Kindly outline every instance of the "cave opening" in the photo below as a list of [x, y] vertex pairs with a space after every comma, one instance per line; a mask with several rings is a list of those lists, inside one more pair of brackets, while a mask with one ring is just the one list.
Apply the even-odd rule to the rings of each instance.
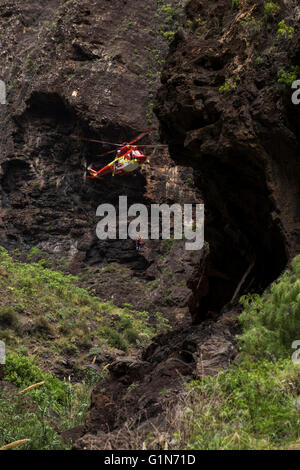
[[[195, 184], [203, 195], [205, 207], [205, 240], [209, 246], [209, 255], [201, 260], [204, 264], [197, 274], [197, 281], [189, 283], [192, 291], [190, 310], [194, 323], [199, 323], [205, 318], [218, 315], [226, 304], [237, 301], [240, 296], [246, 293], [261, 293], [285, 270], [288, 260], [284, 233], [266, 182], [265, 168], [256, 156], [239, 149], [231, 149], [219, 155], [202, 155], [201, 152], [195, 153], [195, 144], [190, 150], [181, 146], [184, 152], [177, 155], [179, 146], [173, 143], [170, 150], [172, 158], [176, 161], [184, 162], [183, 154], [189, 154], [185, 164], [192, 164], [195, 172]], [[190, 152], [194, 157], [192, 162]]]

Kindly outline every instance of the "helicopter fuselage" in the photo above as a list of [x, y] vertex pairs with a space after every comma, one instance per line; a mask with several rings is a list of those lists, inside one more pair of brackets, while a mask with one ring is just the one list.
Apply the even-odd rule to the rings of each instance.
[[[127, 173], [130, 173], [138, 169], [142, 164], [146, 162], [147, 157], [142, 153], [135, 147], [129, 146], [125, 147], [121, 149], [120, 154], [116, 157], [114, 161], [110, 163], [103, 168], [101, 170], [97, 171], [90, 169], [90, 175], [95, 178], [98, 178], [110, 173], [122, 176]], [[126, 151], [124, 154], [124, 149]]]

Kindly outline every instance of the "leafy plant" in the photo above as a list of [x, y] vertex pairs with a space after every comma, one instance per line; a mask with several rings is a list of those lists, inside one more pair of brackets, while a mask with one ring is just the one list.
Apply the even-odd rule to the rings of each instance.
[[300, 78], [300, 68], [299, 66], [295, 66], [295, 68], [294, 66], [291, 72], [284, 71], [283, 69], [282, 69], [278, 71], [278, 83], [283, 83], [289, 86], [291, 86], [296, 79]]
[[294, 33], [294, 27], [290, 26], [287, 25], [284, 20], [283, 20], [278, 23], [277, 37], [280, 38], [284, 37], [290, 39], [293, 37]]
[[295, 338], [300, 338], [300, 254], [292, 262], [293, 271], [287, 271], [278, 279], [262, 297], [257, 295], [245, 296], [241, 298], [244, 310], [240, 317], [240, 321], [243, 327], [243, 333], [240, 337], [240, 342], [242, 350], [252, 355], [256, 358], [267, 357], [285, 358], [290, 356], [291, 345]]
[[244, 330], [237, 340], [242, 353], [237, 361], [226, 370], [220, 371], [216, 377], [203, 377], [186, 385], [187, 391], [181, 398], [182, 402], [177, 411], [178, 418], [172, 437], [178, 448], [209, 450], [214, 449], [275, 449], [288, 448], [300, 439], [300, 410], [299, 406], [300, 382], [298, 365], [294, 365], [291, 360], [292, 342], [300, 336], [300, 254], [292, 262], [292, 270], [287, 271], [262, 295], [248, 295], [241, 298], [244, 310], [239, 319]]
[[259, 20], [251, 16], [245, 19], [240, 19], [239, 21], [240, 23], [244, 28], [247, 33], [252, 36], [257, 33], [262, 29], [263, 25], [263, 24], [262, 20]]
[[267, 19], [271, 17], [273, 18], [274, 17], [278, 14], [281, 9], [280, 5], [277, 4], [273, 2], [267, 2], [264, 7], [264, 17]]
[[271, 361], [255, 362], [245, 358], [242, 362], [225, 371], [220, 372], [217, 377], [208, 377], [190, 383], [187, 387], [190, 397], [186, 406], [187, 410], [176, 437], [180, 441], [184, 432], [188, 432], [188, 438], [184, 445], [189, 449], [204, 450], [223, 449], [227, 450], [268, 449], [281, 448], [300, 438], [299, 425], [300, 411], [294, 407], [295, 398], [300, 391], [299, 375], [297, 369], [291, 362], [286, 360], [275, 363]]
[[240, 77], [239, 76], [235, 77], [237, 78], [231, 79], [232, 78], [226, 79], [225, 84], [220, 87], [219, 90], [220, 93], [227, 93], [232, 91], [236, 89], [240, 81]]
[[18, 321], [17, 315], [13, 307], [5, 305], [0, 307], [0, 325], [5, 326], [11, 327], [15, 327], [17, 325]]
[[[82, 384], [73, 385], [68, 381], [62, 381], [48, 373], [43, 372], [39, 367], [35, 359], [11, 352], [7, 357], [4, 372], [4, 379], [19, 390], [5, 392], [5, 388], [1, 388], [0, 393], [0, 447], [13, 441], [26, 438], [30, 441], [21, 448], [45, 450], [64, 449], [69, 447], [56, 432], [66, 430], [83, 423], [84, 418], [89, 407], [91, 390], [97, 381], [103, 380], [105, 374], [97, 374], [91, 382], [87, 376]], [[26, 395], [19, 393], [20, 389], [27, 389]], [[33, 386], [42, 383], [39, 387]]]

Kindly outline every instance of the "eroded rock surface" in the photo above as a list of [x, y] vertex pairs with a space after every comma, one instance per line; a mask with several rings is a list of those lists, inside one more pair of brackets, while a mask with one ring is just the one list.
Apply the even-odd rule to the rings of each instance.
[[[128, 196], [128, 206], [134, 203], [143, 203], [148, 207], [153, 203], [190, 203], [199, 201], [200, 197], [193, 187], [193, 170], [174, 165], [167, 151], [158, 149], [150, 156], [151, 163], [138, 173], [120, 178], [106, 178], [101, 181], [83, 180], [84, 171], [83, 164], [92, 163], [99, 169], [113, 159], [113, 154], [97, 160], [96, 155], [112, 148], [73, 139], [73, 134], [113, 142], [127, 142], [149, 126], [150, 121], [157, 126], [152, 110], [155, 93], [160, 83], [160, 71], [168, 49], [168, 37], [182, 20], [182, 0], [172, 0], [172, 25], [155, 0], [148, 1], [102, 0], [94, 2], [87, 0], [50, 0], [46, 5], [37, 0], [26, 4], [18, 0], [8, 0], [0, 9], [1, 36], [0, 41], [1, 78], [7, 84], [7, 106], [0, 106], [0, 244], [10, 249], [29, 249], [34, 246], [56, 257], [65, 257], [73, 274], [81, 274], [86, 265], [85, 280], [103, 300], [112, 300], [119, 305], [129, 302], [143, 310], [170, 312], [176, 299], [178, 311], [173, 316], [186, 317], [189, 290], [185, 285], [199, 258], [185, 257], [180, 245], [174, 258], [163, 245], [148, 242], [140, 257], [136, 253], [134, 240], [100, 242], [96, 236], [96, 207], [102, 203], [111, 203], [117, 208], [121, 194]], [[163, 274], [171, 257], [173, 278]], [[148, 144], [158, 141], [154, 132], [142, 142]], [[131, 278], [138, 277], [136, 286], [132, 289], [125, 288]], [[175, 272], [181, 270], [180, 278]]]
[[75, 444], [76, 449], [96, 450], [105, 449], [130, 449], [141, 448], [148, 435], [157, 428], [161, 434], [168, 430], [167, 410], [172, 414], [172, 408], [178, 401], [179, 393], [182, 389], [185, 380], [206, 375], [215, 375], [221, 367], [227, 367], [232, 361], [237, 353], [234, 337], [237, 329], [235, 317], [237, 312], [231, 311], [216, 322], [206, 321], [199, 325], [184, 329], [172, 331], [166, 335], [158, 336], [152, 344], [143, 353], [141, 357], [133, 358], [121, 357], [109, 366], [110, 374], [108, 380], [97, 387], [93, 392], [91, 407], [87, 417], [83, 435]]
[[[194, 294], [190, 304], [195, 321], [204, 317], [208, 309], [217, 311], [225, 302], [250, 289], [258, 290], [264, 288], [281, 273], [291, 256], [300, 251], [300, 157], [299, 140], [300, 108], [291, 103], [291, 84], [277, 82], [281, 70], [290, 74], [300, 63], [299, 4], [295, 1], [280, 2], [280, 12], [265, 19], [264, 0], [242, 0], [237, 8], [233, 10], [231, 0], [206, 1], [192, 0], [187, 7], [187, 21], [185, 27], [174, 39], [162, 76], [162, 86], [159, 92], [156, 109], [161, 125], [162, 137], [169, 143], [172, 157], [178, 163], [192, 165], [198, 175], [198, 184], [202, 191], [207, 211], [206, 224], [206, 239], [211, 247], [206, 267], [198, 266], [191, 284]], [[294, 33], [277, 35], [280, 20]]]

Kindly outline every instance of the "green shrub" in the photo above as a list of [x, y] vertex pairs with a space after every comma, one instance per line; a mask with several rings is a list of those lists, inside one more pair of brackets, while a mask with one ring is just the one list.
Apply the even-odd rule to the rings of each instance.
[[264, 15], [266, 19], [270, 18], [271, 16], [272, 18], [274, 17], [278, 14], [281, 9], [281, 8], [278, 4], [271, 2], [267, 2], [264, 7]]
[[[296, 367], [289, 361], [280, 361], [275, 363], [271, 361], [253, 362], [249, 359], [245, 361], [219, 373], [218, 377], [209, 377], [190, 383], [188, 388], [190, 396], [185, 417], [181, 423], [182, 431], [188, 432], [189, 437], [185, 443], [188, 449], [203, 450], [223, 449], [227, 450], [268, 449], [280, 448], [300, 438], [300, 410], [295, 408], [295, 398], [300, 391], [300, 378]], [[176, 437], [181, 438], [179, 431]]]
[[108, 341], [109, 345], [115, 348], [120, 349], [124, 351], [127, 351], [128, 347], [128, 343], [126, 341], [118, 331], [108, 326], [103, 326], [99, 331], [99, 336], [102, 337], [102, 336]]
[[15, 441], [24, 439], [25, 438], [31, 440], [17, 449], [26, 450], [58, 450], [68, 448], [61, 438], [50, 425], [44, 415], [42, 408], [26, 405], [28, 401], [26, 397], [11, 393], [9, 396], [4, 396], [4, 388], [0, 392], [0, 447]]
[[185, 24], [185, 26], [188, 30], [189, 29], [194, 32], [197, 30], [195, 29], [201, 28], [202, 31], [206, 29], [207, 21], [202, 19], [203, 18], [199, 17], [193, 20], [188, 19]]
[[15, 327], [17, 325], [18, 321], [17, 315], [13, 307], [9, 306], [3, 306], [1, 307], [0, 308], [0, 325], [5, 326], [11, 327]]
[[167, 239], [162, 242], [162, 246], [165, 253], [168, 254], [169, 254], [172, 248], [175, 241], [175, 239], [173, 238], [169, 238], [171, 239]]
[[9, 343], [12, 338], [13, 331], [11, 329], [5, 328], [7, 329], [0, 329], [0, 339]]
[[240, 4], [240, 0], [232, 0], [232, 9], [238, 9], [238, 8]]
[[294, 33], [294, 27], [293, 27], [286, 25], [285, 21], [283, 20], [278, 23], [277, 37], [279, 38], [283, 38], [284, 37], [290, 39], [293, 37]]
[[291, 72], [287, 72], [282, 69], [278, 71], [278, 83], [282, 83], [287, 85], [290, 87], [293, 83], [293, 82], [299, 78], [300, 78], [300, 67], [298, 66], [294, 66]]
[[240, 19], [239, 21], [240, 23], [244, 28], [247, 33], [253, 36], [255, 34], [262, 30], [263, 25], [263, 21], [250, 16], [251, 17], [249, 17], [245, 19]]
[[293, 340], [300, 338], [300, 254], [292, 262], [292, 269], [285, 272], [261, 297], [257, 295], [247, 295], [241, 299], [244, 309], [240, 319], [244, 332], [237, 338], [242, 353], [237, 361], [227, 369], [219, 372], [216, 377], [205, 377], [187, 384], [187, 395], [183, 400], [181, 407], [182, 418], [177, 423], [172, 437], [176, 442], [176, 447], [200, 450], [221, 449], [275, 449], [288, 448], [300, 439], [300, 409], [299, 405], [300, 385], [299, 366], [291, 362]]
[[90, 397], [92, 386], [86, 379], [85, 383], [73, 385], [68, 381], [63, 382], [49, 374], [44, 372], [39, 368], [35, 359], [11, 352], [7, 357], [4, 372], [4, 379], [14, 385], [19, 389], [23, 389], [40, 382], [45, 381], [43, 385], [21, 395], [11, 390], [10, 386], [7, 392], [4, 387], [0, 389], [0, 447], [13, 441], [26, 438], [31, 440], [22, 447], [22, 449], [39, 450], [69, 449], [69, 444], [64, 443], [57, 433], [66, 430], [83, 423], [84, 418], [90, 404]]
[[150, 286], [150, 290], [152, 291], [156, 289], [157, 288], [159, 284], [159, 280], [157, 279], [155, 279], [155, 280], [151, 282]]
[[30, 262], [34, 261], [38, 261], [43, 255], [42, 251], [36, 247], [32, 247], [29, 252], [27, 256], [27, 260]]
[[232, 78], [226, 79], [225, 84], [220, 87], [219, 90], [220, 93], [227, 93], [232, 91], [236, 89], [240, 81], [240, 77], [238, 76], [234, 79], [230, 79]]
[[42, 403], [46, 402], [53, 407], [58, 408], [66, 402], [66, 389], [65, 384], [55, 377], [50, 374], [43, 372], [39, 367], [35, 359], [15, 353], [11, 353], [7, 355], [4, 371], [4, 379], [19, 388], [25, 388], [45, 380], [45, 383], [42, 388], [35, 389], [31, 392], [29, 392], [37, 402]]
[[244, 310], [240, 317], [240, 321], [243, 327], [243, 333], [240, 337], [241, 349], [257, 358], [272, 356], [286, 358], [291, 354], [291, 344], [295, 339], [300, 338], [300, 254], [292, 262], [292, 271], [285, 272], [270, 288], [262, 297], [256, 295], [244, 296], [241, 300]]
[[134, 328], [130, 327], [132, 328], [127, 328], [124, 333], [126, 338], [130, 344], [136, 345], [139, 339], [139, 335], [137, 331]]

